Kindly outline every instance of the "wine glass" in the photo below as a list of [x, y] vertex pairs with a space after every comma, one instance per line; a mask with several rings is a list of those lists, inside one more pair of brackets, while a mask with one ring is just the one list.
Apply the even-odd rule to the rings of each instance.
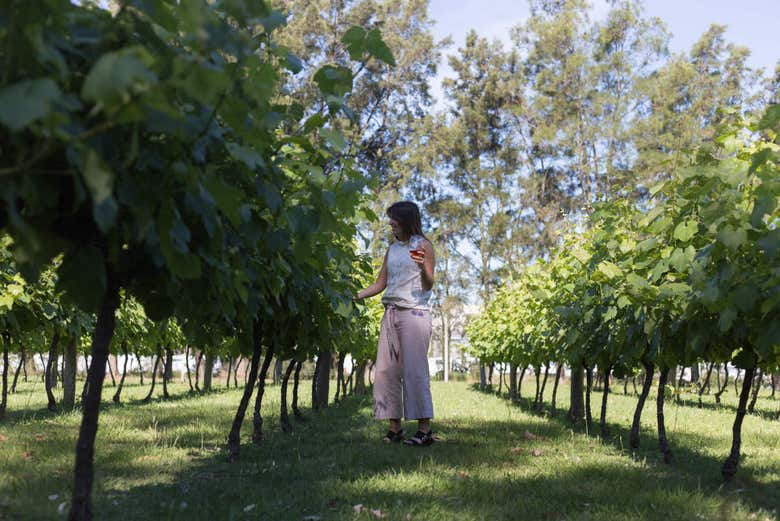
[[410, 252], [410, 256], [412, 260], [417, 261], [424, 260], [425, 256], [423, 241], [423, 237], [419, 235], [412, 235], [409, 241]]

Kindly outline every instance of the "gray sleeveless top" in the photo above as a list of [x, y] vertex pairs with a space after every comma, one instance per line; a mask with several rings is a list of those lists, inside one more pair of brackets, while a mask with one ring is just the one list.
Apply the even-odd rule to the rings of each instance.
[[422, 278], [419, 265], [411, 259], [409, 241], [406, 242], [395, 242], [390, 246], [387, 256], [387, 285], [382, 298], [382, 303], [395, 305], [402, 308], [430, 310], [429, 303], [432, 291], [422, 289]]

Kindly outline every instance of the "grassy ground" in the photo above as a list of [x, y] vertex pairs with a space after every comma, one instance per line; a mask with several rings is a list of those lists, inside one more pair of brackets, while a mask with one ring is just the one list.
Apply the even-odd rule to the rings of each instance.
[[[676, 461], [671, 466], [660, 463], [654, 432], [654, 400], [646, 406], [641, 450], [634, 454], [626, 448], [635, 397], [617, 394], [610, 397], [611, 438], [605, 442], [569, 426], [563, 419], [529, 413], [527, 401], [513, 406], [504, 398], [476, 391], [467, 383], [433, 383], [436, 412], [435, 428], [443, 440], [426, 450], [379, 443], [386, 427], [371, 419], [371, 398], [352, 397], [318, 415], [307, 411], [308, 421], [296, 424], [292, 435], [281, 434], [278, 422], [279, 388], [269, 387], [264, 408], [266, 436], [263, 446], [250, 445], [251, 422], [245, 422], [241, 463], [227, 464], [223, 447], [240, 392], [220, 390], [206, 396], [189, 397], [183, 384], [173, 386], [174, 400], [143, 405], [133, 401], [145, 395], [146, 387], [129, 385], [124, 406], [106, 404], [101, 414], [96, 454], [95, 519], [106, 520], [166, 519], [207, 520], [372, 520], [380, 515], [389, 520], [525, 520], [774, 520], [780, 510], [780, 422], [767, 418], [780, 407], [780, 402], [762, 398], [758, 404], [765, 417], [748, 416], [743, 429], [743, 462], [735, 482], [722, 486], [718, 470], [729, 449], [735, 402], [732, 388], [720, 408], [708, 396], [705, 408], [668, 404], [666, 426]], [[79, 413], [55, 414], [46, 412], [42, 383], [28, 383], [10, 399], [8, 419], [0, 425], [0, 519], [64, 519], [70, 494], [74, 443], [80, 419]], [[567, 390], [562, 388], [558, 406], [567, 408]], [[109, 400], [113, 389], [108, 385], [103, 394]], [[594, 394], [594, 415], [601, 398]], [[311, 391], [306, 383], [302, 393], [306, 399]], [[523, 393], [533, 393], [527, 380]], [[527, 439], [526, 432], [545, 439]]]

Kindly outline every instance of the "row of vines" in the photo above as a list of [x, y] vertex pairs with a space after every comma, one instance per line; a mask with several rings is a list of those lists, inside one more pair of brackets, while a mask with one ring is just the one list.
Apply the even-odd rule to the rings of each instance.
[[[653, 384], [654, 373], [659, 372], [657, 400], [658, 438], [664, 461], [670, 462], [673, 456], [665, 433], [664, 406], [667, 384], [675, 384], [674, 367], [734, 365], [744, 372], [734, 426], [731, 451], [721, 469], [725, 479], [735, 475], [740, 457], [741, 427], [755, 380], [780, 369], [780, 182], [780, 105], [771, 105], [763, 116], [724, 128], [720, 138], [675, 167], [672, 176], [653, 187], [639, 203], [621, 199], [602, 202], [589, 209], [585, 220], [571, 223], [561, 235], [560, 247], [547, 258], [534, 263], [503, 287], [467, 329], [473, 353], [485, 361], [510, 365], [510, 394], [516, 396], [518, 368], [535, 367], [539, 379], [540, 367], [556, 367], [553, 403], [563, 365], [571, 367], [571, 420], [592, 422], [590, 399], [595, 368], [604, 380], [600, 421], [602, 435], [608, 436], [606, 417], [611, 377], [630, 378], [644, 373], [644, 382], [635, 410], [630, 437], [631, 448], [638, 448], [642, 411]], [[710, 375], [700, 383], [699, 396]]]
[[[353, 151], [339, 130], [350, 124], [349, 97], [355, 75], [367, 65], [376, 71], [393, 65], [393, 57], [376, 28], [353, 27], [342, 39], [343, 51], [356, 66], [324, 65], [312, 78], [321, 95], [314, 106], [301, 106], [284, 91], [285, 80], [307, 66], [273, 38], [287, 18], [258, 0], [130, 0], [113, 3], [110, 10], [96, 3], [49, 0], [19, 0], [0, 6], [0, 149], [0, 332], [3, 342], [3, 393], [0, 419], [5, 413], [11, 353], [17, 360], [45, 351], [50, 408], [81, 406], [83, 415], [76, 448], [71, 520], [92, 519], [93, 452], [109, 354], [151, 356], [168, 371], [174, 352], [205, 354], [206, 359], [245, 360], [246, 384], [228, 438], [230, 460], [238, 459], [241, 427], [254, 392], [254, 440], [262, 438], [262, 387], [272, 359], [284, 360], [284, 387], [293, 375], [295, 391], [303, 361], [316, 357], [315, 404], [326, 400], [332, 353], [357, 360], [359, 381], [377, 336], [367, 311], [355, 308], [350, 299], [371, 268], [369, 259], [356, 253], [357, 225], [371, 215], [363, 200], [372, 176], [356, 167]], [[87, 345], [90, 364], [80, 401], [75, 396], [77, 351]], [[64, 403], [54, 401], [52, 362], [63, 356]], [[120, 400], [123, 371], [114, 400]]]

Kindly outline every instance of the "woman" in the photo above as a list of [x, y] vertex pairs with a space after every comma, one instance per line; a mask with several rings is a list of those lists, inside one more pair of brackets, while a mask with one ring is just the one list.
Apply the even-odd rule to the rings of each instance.
[[[390, 420], [390, 428], [383, 440], [388, 443], [404, 441], [409, 446], [428, 446], [435, 440], [430, 426], [433, 410], [430, 388], [427, 355], [431, 332], [431, 320], [429, 302], [434, 281], [434, 249], [422, 233], [420, 211], [415, 203], [404, 201], [393, 204], [387, 209], [389, 223], [396, 241], [391, 244], [386, 254], [376, 282], [356, 295], [356, 300], [370, 297], [385, 291], [382, 300], [385, 310], [381, 325], [373, 391], [375, 419]], [[418, 431], [414, 436], [405, 440], [401, 424], [401, 413], [408, 420], [418, 420]]]

